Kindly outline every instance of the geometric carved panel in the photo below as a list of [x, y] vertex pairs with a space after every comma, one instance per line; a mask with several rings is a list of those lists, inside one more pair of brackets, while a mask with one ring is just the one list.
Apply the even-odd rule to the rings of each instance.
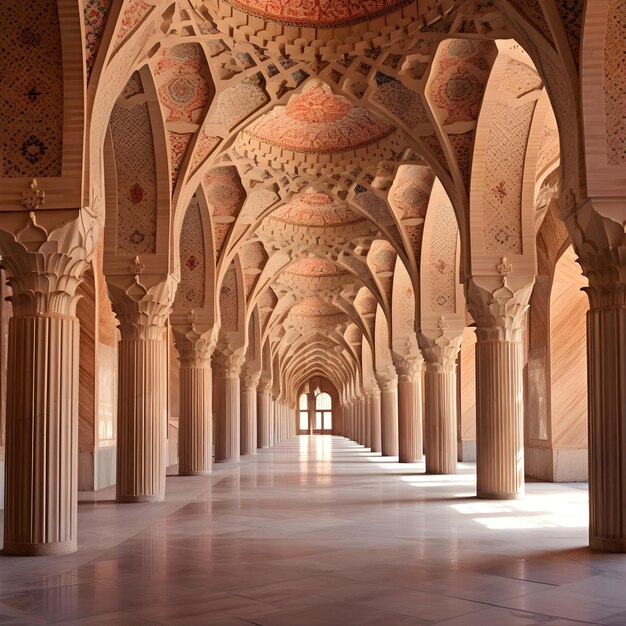
[[22, 0], [0, 2], [0, 20], [3, 36], [3, 48], [0, 52], [0, 77], [3, 87], [0, 102], [0, 148], [2, 155], [2, 177], [8, 178], [61, 176], [63, 140], [63, 76], [61, 39], [57, 3], [52, 0]]

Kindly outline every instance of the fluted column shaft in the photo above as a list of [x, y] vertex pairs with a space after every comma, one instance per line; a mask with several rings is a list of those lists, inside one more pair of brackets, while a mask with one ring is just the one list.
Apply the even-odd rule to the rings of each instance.
[[262, 384], [257, 389], [257, 429], [258, 448], [270, 448], [270, 429], [271, 413], [270, 394], [267, 385]]
[[284, 406], [281, 402], [276, 402], [276, 419], [275, 438], [275, 442], [279, 444], [282, 440], [283, 415]]
[[350, 434], [350, 438], [352, 441], [356, 441], [356, 406], [353, 402], [349, 406], [349, 412]]
[[402, 356], [396, 355], [394, 362], [398, 376], [397, 394], [398, 398], [398, 424], [399, 462], [410, 463], [421, 461], [423, 457], [422, 412], [422, 380], [421, 373], [423, 361], [420, 353]]
[[123, 329], [118, 352], [119, 383], [118, 392], [117, 473], [116, 498], [118, 502], [161, 502], [165, 495], [165, 446], [168, 409], [167, 404], [167, 352], [163, 326], [161, 338], [126, 337]]
[[377, 453], [382, 451], [381, 432], [381, 398], [379, 389], [375, 388], [370, 397], [370, 428], [371, 436], [370, 447], [372, 451]]
[[521, 340], [494, 340], [491, 333], [486, 335], [479, 327], [477, 334], [476, 357], [476, 379], [477, 447], [477, 495], [483, 498], [508, 499], [520, 497], [524, 491], [523, 418], [523, 345]]
[[399, 451], [399, 463], [415, 463], [423, 460], [422, 408], [422, 386], [421, 374], [419, 379], [411, 380], [403, 380], [401, 376], [398, 382], [398, 429]]
[[256, 454], [258, 436], [257, 433], [257, 388], [255, 384], [245, 382], [241, 394], [241, 455], [252, 455]]
[[[46, 228], [39, 226], [37, 213], [33, 210], [3, 221], [0, 227], [0, 253], [7, 281], [11, 288], [12, 317], [8, 325], [6, 418], [4, 552], [10, 555], [50, 555], [65, 554], [76, 550], [79, 363], [79, 323], [76, 317], [77, 289], [93, 253], [99, 223], [95, 212], [88, 206], [79, 211], [67, 212], [61, 216], [54, 211], [46, 211]], [[36, 180], [32, 187], [36, 194]]]
[[590, 296], [591, 306], [587, 319], [589, 418], [589, 480], [590, 518], [589, 539], [591, 548], [616, 552], [626, 552], [626, 288], [623, 284], [621, 294], [614, 288], [612, 301], [602, 303], [592, 292]]
[[398, 456], [398, 420], [397, 383], [395, 379], [389, 383], [384, 384], [381, 391], [381, 452], [382, 456]]
[[436, 359], [431, 360], [427, 354], [426, 359], [425, 384], [425, 416], [426, 434], [425, 438], [426, 460], [426, 472], [434, 474], [455, 474], [457, 470], [457, 388], [456, 365], [453, 359], [442, 362]]
[[179, 474], [189, 476], [210, 474], [212, 470], [213, 440], [212, 405], [212, 384], [211, 357], [214, 347], [214, 334], [212, 330], [202, 331], [191, 321], [186, 320], [184, 324], [171, 322], [176, 347], [179, 353], [180, 368], [179, 373], [179, 425], [178, 440]]
[[210, 475], [212, 468], [212, 374], [210, 366], [206, 363], [199, 363], [195, 366], [181, 363], [179, 376], [180, 398], [179, 433], [179, 475]]
[[118, 502], [159, 502], [165, 498], [166, 440], [169, 409], [167, 389], [168, 385], [167, 323], [177, 283], [171, 275], [157, 276], [143, 274], [143, 267], [138, 258], [129, 269], [130, 275], [107, 276], [108, 288], [119, 324], [120, 338], [118, 346], [118, 409], [116, 498]]
[[275, 398], [272, 396], [270, 396], [270, 426], [269, 435], [270, 447], [276, 443], [276, 420], [277, 404]]
[[76, 549], [78, 417], [79, 325], [74, 315], [64, 315], [51, 311], [22, 311], [18, 309], [9, 323], [6, 454], [6, 507], [4, 531], [4, 550], [9, 555], [52, 555], [70, 553]]
[[366, 435], [367, 427], [367, 401], [365, 396], [360, 396], [359, 399], [360, 425], [360, 444], [364, 446], [364, 447], [368, 447], [366, 443], [367, 439]]
[[497, 267], [499, 278], [469, 279], [466, 286], [467, 304], [476, 324], [476, 371], [477, 495], [482, 498], [501, 499], [519, 498], [524, 492], [524, 453], [523, 418], [524, 412], [523, 365], [523, 342], [527, 309], [535, 278], [514, 275], [512, 266], [504, 257]]
[[355, 430], [355, 440], [358, 444], [362, 445], [363, 441], [363, 409], [360, 397], [355, 398], [355, 415], [356, 419]]
[[214, 376], [214, 392], [215, 396], [214, 413], [216, 423], [215, 434], [215, 462], [238, 462], [240, 458], [240, 381], [239, 375], [231, 375], [227, 372], [219, 371]]
[[589, 298], [590, 307], [587, 317], [589, 471], [589, 495], [590, 511], [589, 542], [592, 549], [615, 552], [626, 552], [626, 230], [624, 226], [625, 198], [615, 198], [611, 192], [577, 202], [574, 194], [570, 191], [566, 222], [570, 236], [589, 285], [585, 290]]
[[370, 398], [371, 392], [367, 392], [367, 393], [362, 399], [363, 405], [364, 427], [364, 433], [363, 435], [364, 439], [363, 444], [365, 448], [371, 449], [371, 402]]

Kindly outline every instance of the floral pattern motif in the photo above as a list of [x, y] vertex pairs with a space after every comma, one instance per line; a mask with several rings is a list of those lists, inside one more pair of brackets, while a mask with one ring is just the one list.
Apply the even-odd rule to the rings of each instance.
[[301, 152], [332, 153], [356, 149], [376, 142], [389, 134], [393, 129], [381, 121], [374, 118], [365, 108], [353, 106], [346, 98], [334, 94], [328, 85], [319, 80], [312, 80], [306, 85], [301, 94], [293, 95], [286, 106], [278, 106], [251, 124], [246, 133], [262, 142]]
[[3, 26], [3, 51], [0, 55], [0, 75], [5, 86], [0, 99], [0, 138], [2, 158], [2, 176], [8, 178], [33, 177], [52, 177], [61, 176], [63, 144], [63, 75], [61, 39], [57, 3], [51, 0], [25, 0], [21, 2], [5, 2], [0, 4], [0, 22]]
[[286, 269], [286, 273], [298, 276], [315, 278], [341, 276], [347, 274], [346, 270], [342, 269], [333, 262], [327, 259], [317, 258], [306, 258], [300, 260]]
[[85, 37], [86, 63], [88, 78], [90, 78], [99, 45], [106, 23], [111, 4], [111, 0], [86, 0], [84, 7]]
[[232, 5], [243, 12], [284, 24], [293, 25], [315, 26], [317, 28], [332, 27], [351, 24], [375, 18], [410, 2], [412, 0], [297, 0], [293, 1], [273, 0], [226, 0]]
[[334, 199], [322, 192], [309, 192], [302, 192], [289, 203], [279, 208], [270, 216], [274, 219], [298, 226], [311, 227], [333, 227], [362, 221], [363, 217], [356, 213], [342, 202]]

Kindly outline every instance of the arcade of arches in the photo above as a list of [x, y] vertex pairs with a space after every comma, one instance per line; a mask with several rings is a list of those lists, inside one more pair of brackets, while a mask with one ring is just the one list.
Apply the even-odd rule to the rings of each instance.
[[459, 462], [475, 463], [478, 500], [524, 498], [525, 480], [589, 483], [589, 545], [598, 551], [626, 552], [626, 4], [620, 0], [403, 0], [269, 2], [262, 0], [27, 0], [0, 3], [0, 133], [1, 379], [0, 466], [4, 474], [4, 554], [59, 555], [77, 550], [79, 493], [115, 486], [116, 507], [167, 500], [166, 468], [199, 481], [228, 461], [230, 467], [300, 434], [333, 433], [402, 464], [423, 463], [427, 474], [454, 475]]

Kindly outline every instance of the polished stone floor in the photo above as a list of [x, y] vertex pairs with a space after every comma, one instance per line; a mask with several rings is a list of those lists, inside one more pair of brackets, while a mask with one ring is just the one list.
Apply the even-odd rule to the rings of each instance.
[[344, 439], [318, 436], [293, 439], [236, 465], [217, 465], [211, 478], [168, 477], [166, 503], [147, 505], [115, 505], [113, 489], [82, 495], [79, 507], [79, 552], [65, 557], [25, 559], [0, 557], [0, 624], [153, 624], [206, 625], [256, 624], [265, 626], [372, 625], [523, 626], [531, 623], [558, 626], [578, 624], [626, 625], [626, 556], [594, 553], [586, 548], [587, 491], [582, 486], [530, 483], [524, 500], [512, 502], [476, 501], [474, 467], [461, 464], [459, 476], [424, 476], [422, 464], [400, 466], [391, 459], [383, 459]]

